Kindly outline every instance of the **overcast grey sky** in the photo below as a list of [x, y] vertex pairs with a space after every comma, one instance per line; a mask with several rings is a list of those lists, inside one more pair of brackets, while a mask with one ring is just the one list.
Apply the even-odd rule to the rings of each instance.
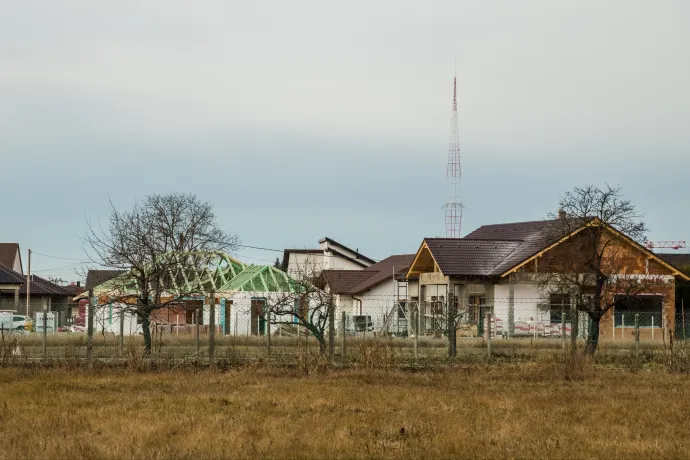
[[[464, 234], [483, 224], [542, 218], [556, 208], [559, 196], [572, 187], [591, 183], [619, 185], [647, 216], [651, 239], [690, 239], [690, 221], [684, 200], [690, 168], [690, 28], [690, 2], [666, 0], [391, 1], [134, 1], [1, 0], [0, 4], [0, 142], [3, 212], [0, 241], [15, 241], [40, 253], [72, 259], [84, 258], [80, 237], [85, 232], [86, 218], [107, 219], [108, 198], [123, 207], [149, 192], [188, 191], [214, 203], [220, 221], [246, 244], [272, 248], [313, 246], [327, 235], [374, 258], [415, 251], [423, 237], [444, 235], [443, 209], [454, 59], [457, 63], [460, 142], [464, 169]], [[36, 256], [33, 263], [39, 274], [75, 279], [73, 261]], [[250, 263], [274, 259], [277, 253], [244, 249], [236, 255]]]

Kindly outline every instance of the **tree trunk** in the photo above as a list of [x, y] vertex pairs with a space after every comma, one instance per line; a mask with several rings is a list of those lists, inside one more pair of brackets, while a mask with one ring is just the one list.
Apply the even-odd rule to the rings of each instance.
[[590, 320], [590, 325], [586, 342], [585, 352], [587, 356], [593, 356], [597, 349], [599, 341], [600, 329], [600, 323], [602, 316], [603, 316], [601, 312], [588, 312]]
[[144, 338], [145, 352], [145, 356], [150, 356], [152, 348], [152, 343], [150, 327], [150, 313], [147, 311], [140, 313], [142, 320], [142, 329]]
[[326, 340], [325, 336], [322, 334], [317, 334], [319, 335], [314, 334], [314, 335], [317, 339], [319, 343], [320, 353], [322, 356], [326, 354], [327, 347]]

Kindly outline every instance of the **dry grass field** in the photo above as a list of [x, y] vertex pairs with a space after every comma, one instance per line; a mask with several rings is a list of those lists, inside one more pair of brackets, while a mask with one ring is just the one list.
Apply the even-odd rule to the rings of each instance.
[[1, 406], [0, 415], [0, 458], [14, 459], [27, 458], [143, 458], [148, 459], [211, 458], [687, 458], [690, 453], [690, 381], [687, 376], [657, 371], [616, 370], [602, 367], [587, 367], [574, 378], [565, 378], [563, 365], [542, 363], [511, 365], [472, 365], [416, 373], [393, 371], [347, 370], [308, 375], [299, 372], [256, 367], [220, 372], [185, 370], [145, 373], [127, 370], [42, 369], [21, 367], [0, 369]]

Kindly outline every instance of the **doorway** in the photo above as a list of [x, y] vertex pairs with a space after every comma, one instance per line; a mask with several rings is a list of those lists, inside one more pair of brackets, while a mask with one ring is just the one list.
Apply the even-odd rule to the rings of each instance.
[[265, 335], [266, 331], [266, 321], [265, 317], [266, 299], [264, 298], [251, 298], [251, 331], [252, 335], [257, 335], [261, 336]]

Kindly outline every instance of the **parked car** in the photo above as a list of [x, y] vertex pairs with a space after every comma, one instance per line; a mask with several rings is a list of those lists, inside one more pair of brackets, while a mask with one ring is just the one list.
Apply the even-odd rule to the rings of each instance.
[[32, 322], [30, 318], [26, 316], [20, 315], [13, 315], [13, 322], [12, 329], [16, 331], [30, 331], [32, 327]]

